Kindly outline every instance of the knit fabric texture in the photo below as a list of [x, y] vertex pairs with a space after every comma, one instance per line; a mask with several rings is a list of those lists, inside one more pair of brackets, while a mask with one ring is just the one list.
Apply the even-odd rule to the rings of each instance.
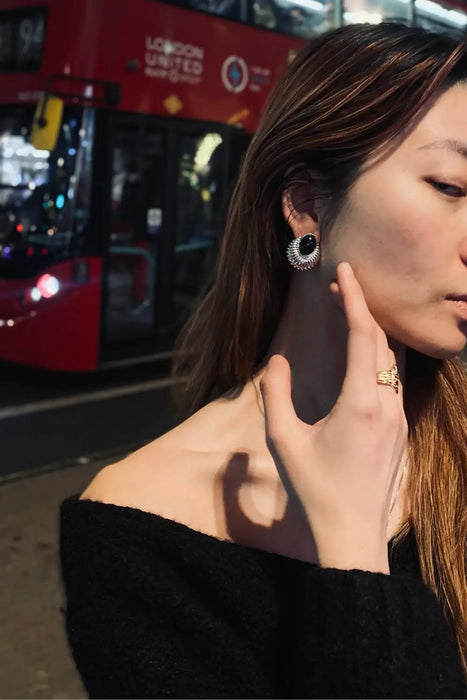
[[421, 581], [415, 540], [411, 534], [397, 547], [389, 544], [391, 575], [326, 568], [265, 551], [217, 539], [176, 522], [137, 509], [83, 500], [73, 495], [61, 505], [61, 565], [67, 599], [66, 627], [71, 650], [87, 691], [92, 698], [467, 698], [467, 690], [456, 643], [436, 598]]

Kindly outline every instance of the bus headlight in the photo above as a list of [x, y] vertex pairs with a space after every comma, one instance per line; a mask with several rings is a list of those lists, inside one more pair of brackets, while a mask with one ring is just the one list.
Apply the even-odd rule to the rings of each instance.
[[42, 298], [48, 299], [54, 296], [59, 292], [60, 288], [60, 284], [57, 278], [51, 275], [46, 273], [46, 274], [41, 275], [37, 281], [35, 289], [37, 289], [40, 294]]
[[29, 289], [29, 294], [30, 300], [35, 302], [39, 301], [42, 297], [40, 290], [36, 287], [33, 287], [30, 291]]
[[60, 284], [57, 278], [47, 273], [39, 277], [35, 286], [26, 290], [24, 301], [28, 304], [38, 302], [42, 299], [48, 299], [56, 295], [60, 290]]

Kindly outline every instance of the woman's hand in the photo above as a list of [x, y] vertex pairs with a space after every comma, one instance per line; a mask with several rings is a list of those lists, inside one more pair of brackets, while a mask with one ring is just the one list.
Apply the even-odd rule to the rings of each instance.
[[299, 499], [313, 533], [321, 566], [348, 569], [356, 568], [389, 573], [386, 536], [389, 511], [394, 493], [396, 477], [406, 448], [407, 424], [403, 409], [401, 385], [397, 394], [391, 386], [376, 384], [376, 372], [392, 368], [395, 361], [393, 352], [389, 349], [386, 336], [369, 312], [361, 289], [348, 263], [340, 263], [337, 272], [337, 282], [349, 328], [346, 376], [338, 400], [328, 416], [314, 425], [309, 425], [298, 418], [292, 405], [290, 368], [286, 359], [278, 355], [272, 357], [260, 383], [265, 409], [267, 441], [282, 480], [290, 495]]

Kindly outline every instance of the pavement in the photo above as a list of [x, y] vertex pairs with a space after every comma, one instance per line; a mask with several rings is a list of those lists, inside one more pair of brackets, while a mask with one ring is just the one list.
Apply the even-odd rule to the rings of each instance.
[[26, 476], [16, 480], [0, 483], [0, 559], [2, 566], [0, 597], [0, 699], [51, 698], [87, 698], [69, 651], [64, 628], [64, 598], [59, 569], [58, 538], [58, 514], [60, 503], [65, 497], [82, 491], [98, 471], [111, 461], [116, 461], [114, 457], [66, 467], [60, 470]]
[[127, 445], [137, 446], [150, 441], [172, 428], [174, 424], [174, 413], [172, 401], [173, 381], [169, 376], [140, 382], [101, 388], [97, 386], [91, 391], [76, 392], [32, 402], [19, 404], [1, 405], [3, 386], [0, 377], [0, 442], [1, 448], [0, 481], [12, 474], [76, 460], [83, 456], [106, 452]]

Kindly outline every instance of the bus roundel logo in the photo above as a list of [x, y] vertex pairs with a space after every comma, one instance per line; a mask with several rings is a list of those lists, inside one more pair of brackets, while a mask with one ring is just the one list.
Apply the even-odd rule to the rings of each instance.
[[222, 66], [222, 80], [224, 85], [227, 90], [235, 93], [239, 93], [243, 91], [247, 85], [249, 77], [248, 68], [244, 59], [238, 56], [229, 56], [224, 62]]

